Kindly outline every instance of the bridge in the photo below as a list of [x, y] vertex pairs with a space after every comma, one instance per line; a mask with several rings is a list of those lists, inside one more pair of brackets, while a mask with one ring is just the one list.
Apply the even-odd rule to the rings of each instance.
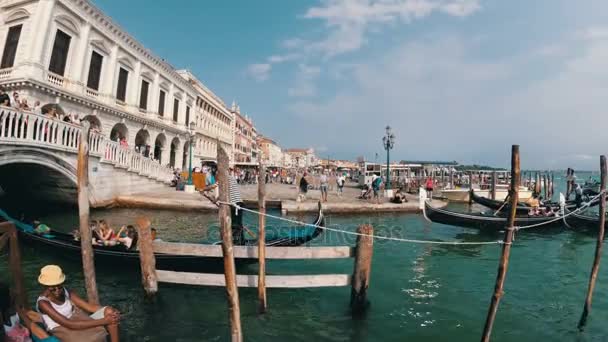
[[[0, 187], [8, 194], [25, 194], [33, 199], [44, 199], [59, 202], [75, 203], [77, 199], [76, 174], [77, 156], [82, 130], [80, 125], [61, 121], [44, 116], [7, 107], [0, 107]], [[90, 157], [89, 162], [89, 202], [93, 207], [103, 206], [111, 203], [119, 196], [158, 190], [166, 191], [173, 175], [171, 168], [161, 166], [160, 162], [146, 157], [132, 149], [109, 139], [98, 132], [92, 131], [89, 138]]]

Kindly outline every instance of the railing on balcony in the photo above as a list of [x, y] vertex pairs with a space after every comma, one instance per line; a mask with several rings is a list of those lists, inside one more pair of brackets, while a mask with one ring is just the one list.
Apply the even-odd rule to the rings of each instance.
[[95, 90], [88, 87], [86, 87], [85, 90], [86, 95], [90, 97], [97, 98], [99, 96], [99, 92]]
[[52, 84], [57, 86], [62, 87], [64, 86], [64, 77], [60, 75], [53, 73], [49, 71], [48, 73], [47, 71], [47, 81]]
[[8, 79], [9, 78], [11, 74], [13, 69], [11, 68], [3, 68], [5, 69], [0, 69], [0, 80]]
[[[0, 144], [28, 145], [74, 153], [78, 153], [78, 149], [81, 135], [82, 127], [79, 125], [65, 122], [28, 112], [17, 111], [12, 108], [0, 107]], [[135, 151], [108, 139], [101, 134], [92, 131], [89, 137], [89, 145], [90, 155], [100, 158], [102, 162], [111, 164], [118, 168], [123, 168], [130, 172], [137, 173], [164, 182], [169, 182], [173, 176], [172, 171], [168, 168], [161, 166], [158, 162], [143, 156]]]

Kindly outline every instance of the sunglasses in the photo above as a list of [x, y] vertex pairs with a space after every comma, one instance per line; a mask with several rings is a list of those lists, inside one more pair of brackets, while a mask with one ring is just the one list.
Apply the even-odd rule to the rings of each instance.
[[61, 284], [62, 285], [49, 286], [47, 287], [50, 291], [55, 292], [57, 292], [63, 290], [63, 285]]

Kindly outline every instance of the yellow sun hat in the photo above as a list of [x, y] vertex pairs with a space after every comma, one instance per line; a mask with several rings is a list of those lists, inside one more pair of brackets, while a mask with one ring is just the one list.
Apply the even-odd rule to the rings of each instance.
[[60, 267], [56, 265], [47, 265], [42, 268], [39, 275], [38, 280], [39, 283], [46, 286], [54, 286], [62, 284], [65, 280], [65, 275]]

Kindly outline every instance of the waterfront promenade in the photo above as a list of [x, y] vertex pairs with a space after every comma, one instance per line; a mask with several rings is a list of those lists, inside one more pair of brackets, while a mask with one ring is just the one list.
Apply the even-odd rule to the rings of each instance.
[[[119, 196], [114, 206], [123, 207], [132, 207], [158, 209], [216, 211], [217, 207], [207, 199], [198, 193], [188, 194], [181, 191], [177, 191], [173, 188], [167, 188], [166, 191], [144, 192], [127, 196]], [[358, 199], [361, 190], [354, 183], [350, 183], [345, 186], [343, 195], [338, 197], [336, 191], [330, 191], [327, 202], [322, 204], [326, 213], [358, 213], [381, 212], [419, 212], [418, 196], [407, 194], [408, 202], [401, 204], [389, 203], [386, 198], [382, 198], [380, 204], [376, 204], [375, 201]], [[320, 190], [309, 190], [306, 202], [296, 202], [298, 192], [295, 185], [270, 183], [266, 185], [266, 200], [271, 203], [279, 204], [284, 213], [316, 212], [320, 195]], [[243, 200], [247, 202], [257, 202], [257, 185], [240, 185]], [[443, 202], [435, 201], [434, 205], [441, 206]]]

